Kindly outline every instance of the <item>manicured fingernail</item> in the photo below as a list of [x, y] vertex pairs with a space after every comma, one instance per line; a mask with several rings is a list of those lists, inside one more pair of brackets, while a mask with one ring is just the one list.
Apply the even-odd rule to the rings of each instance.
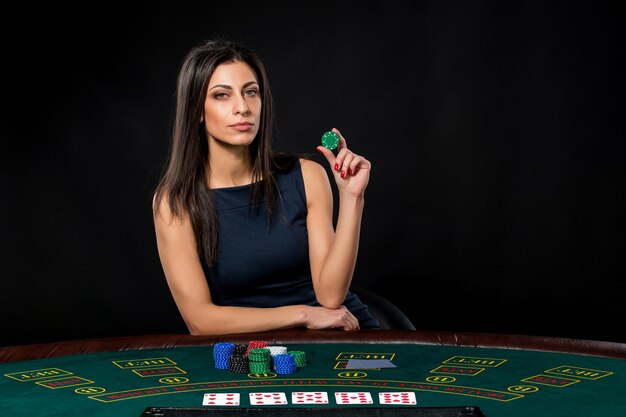
[[334, 167], [334, 170], [337, 171], [338, 171], [339, 167], [337, 162]]
[[341, 178], [344, 178], [346, 174], [345, 171], [342, 171], [340, 175], [341, 175]]
[[350, 175], [354, 175], [354, 170], [353, 169], [349, 169], [349, 173]]

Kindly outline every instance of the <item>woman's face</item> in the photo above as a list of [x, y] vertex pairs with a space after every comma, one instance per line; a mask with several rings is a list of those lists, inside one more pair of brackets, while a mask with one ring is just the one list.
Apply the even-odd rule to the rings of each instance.
[[255, 138], [259, 128], [259, 123], [262, 104], [258, 82], [254, 72], [250, 66], [242, 61], [217, 65], [209, 81], [203, 115], [207, 136], [211, 142], [213, 140], [232, 145], [249, 145]]

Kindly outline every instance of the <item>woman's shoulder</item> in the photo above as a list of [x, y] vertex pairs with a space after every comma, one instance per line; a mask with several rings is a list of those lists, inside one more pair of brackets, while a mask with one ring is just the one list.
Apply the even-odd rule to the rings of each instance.
[[302, 177], [306, 198], [309, 209], [317, 202], [324, 201], [329, 201], [332, 199], [331, 194], [332, 192], [329, 177], [323, 165], [316, 161], [304, 158], [300, 160], [302, 175]]
[[187, 217], [186, 213], [180, 201], [171, 198], [169, 192], [164, 189], [160, 189], [153, 194], [152, 203], [152, 209], [155, 222], [156, 221], [162, 221], [165, 223], [170, 223], [177, 218], [184, 221]]
[[159, 220], [163, 220], [167, 222], [171, 221], [173, 217], [172, 207], [170, 205], [168, 193], [163, 191], [153, 193], [152, 204], [152, 208], [153, 216], [155, 221]]
[[301, 180], [296, 180], [296, 182], [302, 181], [307, 188], [314, 184], [329, 184], [328, 175], [322, 164], [312, 159], [311, 155], [305, 154], [280, 154], [274, 159], [276, 171], [279, 177], [290, 178], [301, 178]]
[[304, 180], [310, 179], [314, 180], [327, 179], [327, 175], [324, 167], [319, 163], [311, 159], [305, 158], [300, 158], [300, 164]]

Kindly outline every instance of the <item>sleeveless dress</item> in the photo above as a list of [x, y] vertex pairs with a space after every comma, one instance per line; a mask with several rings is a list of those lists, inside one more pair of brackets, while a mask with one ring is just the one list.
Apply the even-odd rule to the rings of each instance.
[[[225, 306], [270, 307], [300, 304], [318, 306], [313, 289], [309, 260], [307, 226], [306, 221], [307, 211], [305, 191], [300, 164], [296, 163], [293, 169], [287, 172], [276, 172], [275, 177], [280, 194], [277, 207], [274, 211], [271, 224], [267, 222], [266, 205], [264, 200], [256, 207], [251, 207], [250, 199], [251, 185], [212, 189], [219, 225], [218, 259], [214, 267], [204, 267], [214, 304]], [[360, 329], [380, 328], [379, 322], [372, 316], [367, 307], [354, 293], [349, 292], [343, 303], [359, 321]]]

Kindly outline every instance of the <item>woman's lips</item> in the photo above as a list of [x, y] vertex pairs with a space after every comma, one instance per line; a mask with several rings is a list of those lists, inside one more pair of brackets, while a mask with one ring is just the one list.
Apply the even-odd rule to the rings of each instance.
[[249, 130], [254, 126], [251, 124], [235, 124], [237, 125], [233, 125], [230, 127], [238, 131], [245, 131]]

